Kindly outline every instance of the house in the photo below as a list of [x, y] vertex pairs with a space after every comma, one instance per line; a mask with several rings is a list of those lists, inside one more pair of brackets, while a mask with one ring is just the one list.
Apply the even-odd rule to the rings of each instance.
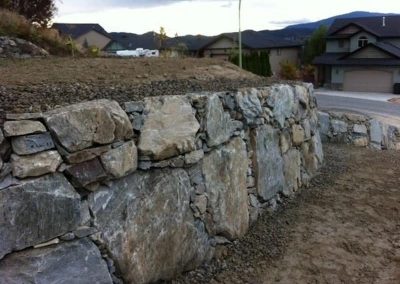
[[[279, 65], [283, 62], [288, 62], [295, 65], [299, 65], [302, 48], [302, 44], [298, 42], [271, 37], [263, 33], [252, 31], [244, 31], [242, 34], [242, 46], [244, 54], [256, 51], [266, 51], [269, 53], [269, 57], [272, 73], [276, 75], [280, 73], [281, 66]], [[199, 49], [200, 56], [218, 58], [228, 60], [233, 50], [238, 48], [238, 37], [237, 33], [232, 33], [228, 34], [222, 34], [214, 38], [202, 47]]]
[[393, 15], [393, 16], [357, 18], [344, 18], [335, 20], [328, 31], [326, 39], [326, 52], [322, 55], [316, 58], [313, 63], [318, 66], [318, 80], [320, 84], [330, 88], [347, 91], [374, 92], [385, 92], [389, 93], [393, 92], [394, 84], [400, 83], [400, 16]]
[[54, 23], [52, 27], [53, 28], [59, 31], [60, 35], [69, 36], [77, 43], [84, 47], [95, 46], [104, 51], [107, 47], [110, 48], [118, 49], [120, 44], [114, 41], [112, 37], [98, 24], [85, 24], [63, 23]]

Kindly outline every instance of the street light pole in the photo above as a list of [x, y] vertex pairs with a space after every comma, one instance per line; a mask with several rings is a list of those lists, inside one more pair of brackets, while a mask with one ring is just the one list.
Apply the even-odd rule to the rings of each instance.
[[239, 0], [239, 31], [238, 35], [239, 53], [239, 67], [242, 68], [242, 43], [241, 26], [241, 0]]

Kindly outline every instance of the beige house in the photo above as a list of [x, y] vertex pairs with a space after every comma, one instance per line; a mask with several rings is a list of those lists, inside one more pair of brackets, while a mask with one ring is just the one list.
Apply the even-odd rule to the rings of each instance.
[[376, 17], [337, 19], [329, 29], [327, 37], [326, 52], [321, 56], [316, 58], [314, 62], [318, 67], [319, 84], [335, 89], [347, 91], [370, 92], [383, 92], [390, 93], [399, 88], [400, 82], [400, 16], [386, 16], [384, 17]]
[[[288, 62], [298, 66], [300, 63], [300, 58], [302, 47], [302, 45], [296, 42], [284, 40], [275, 40], [255, 31], [245, 31], [242, 35], [242, 39], [243, 53], [248, 53], [256, 51], [266, 51], [269, 53], [269, 57], [272, 73], [277, 76], [280, 72], [280, 66], [281, 62]], [[201, 48], [199, 52], [201, 56], [206, 57], [220, 58], [226, 60], [228, 60], [233, 50], [238, 48], [237, 34], [223, 34], [213, 39]]]
[[102, 50], [103, 50], [113, 41], [110, 35], [98, 24], [74, 24], [56, 23], [51, 27], [58, 30], [61, 35], [71, 36], [74, 41], [84, 47], [88, 47], [95, 46]]

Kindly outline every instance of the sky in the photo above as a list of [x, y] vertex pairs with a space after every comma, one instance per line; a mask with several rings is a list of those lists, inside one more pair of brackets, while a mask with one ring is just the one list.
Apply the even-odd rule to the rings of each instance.
[[[192, 34], [216, 35], [225, 32], [232, 32], [238, 30], [238, 0], [102, 0], [55, 0], [59, 11], [53, 22], [76, 23], [99, 23], [109, 32], [130, 32], [140, 34], [150, 31], [158, 32], [161, 26], [165, 28], [166, 32], [169, 36]], [[242, 30], [251, 29], [255, 30], [280, 29], [292, 24], [314, 21], [354, 11], [363, 11], [393, 13], [400, 13], [400, 6], [397, 1], [391, 0], [378, 1], [374, 0], [291, 0], [242, 0]]]

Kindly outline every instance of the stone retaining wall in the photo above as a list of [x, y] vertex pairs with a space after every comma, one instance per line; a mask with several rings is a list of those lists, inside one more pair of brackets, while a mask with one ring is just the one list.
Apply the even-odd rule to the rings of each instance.
[[7, 114], [0, 136], [0, 282], [9, 283], [44, 282], [83, 283], [148, 283], [163, 279], [171, 279], [179, 273], [193, 269], [213, 257], [216, 248], [243, 236], [261, 213], [309, 182], [322, 163], [323, 155], [319, 133], [316, 102], [311, 85], [276, 85], [260, 89], [247, 89], [230, 93], [199, 93], [182, 96], [153, 97], [141, 102], [126, 102], [122, 108], [115, 101], [103, 100], [85, 102], [45, 113]]
[[369, 147], [380, 150], [385, 149], [400, 150], [400, 127], [386, 121], [382, 118], [348, 112], [342, 112], [333, 111], [329, 112], [319, 112], [320, 132], [322, 141], [327, 141], [337, 143], [342, 143], [349, 144], [360, 147]]

